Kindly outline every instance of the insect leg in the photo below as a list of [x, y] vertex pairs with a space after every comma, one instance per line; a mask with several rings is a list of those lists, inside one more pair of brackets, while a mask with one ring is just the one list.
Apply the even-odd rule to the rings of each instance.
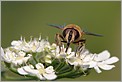
[[77, 51], [79, 53], [83, 51], [84, 48], [85, 50], [85, 45], [86, 39], [82, 39], [76, 42], [72, 42], [79, 45], [77, 47], [76, 49], [75, 54], [76, 56]]
[[85, 42], [80, 42], [80, 44], [78, 48], [78, 52], [81, 53], [85, 48]]
[[55, 37], [55, 41], [57, 45], [58, 45], [60, 50], [59, 53], [60, 53], [62, 45], [63, 45], [61, 40], [64, 40], [63, 36], [59, 34], [56, 34]]
[[67, 45], [65, 53], [66, 51], [67, 53], [67, 51], [69, 47], [70, 43], [68, 43], [66, 42], [68, 41], [63, 40], [65, 41], [61, 41], [61, 42], [66, 43], [67, 43]]
[[66, 53], [69, 47], [70, 43], [67, 43], [66, 51], [65, 51]]

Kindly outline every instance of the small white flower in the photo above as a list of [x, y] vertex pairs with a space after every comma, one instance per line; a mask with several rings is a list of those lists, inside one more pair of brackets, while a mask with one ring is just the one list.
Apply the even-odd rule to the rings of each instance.
[[91, 59], [89, 51], [85, 49], [82, 51], [83, 52], [79, 54], [75, 52], [71, 52], [71, 54], [69, 54], [66, 58], [67, 62], [72, 65], [77, 66], [79, 66], [88, 65], [83, 62], [89, 61], [90, 57]]
[[[25, 53], [21, 51], [17, 53], [16, 51], [16, 53], [12, 51], [8, 48], [6, 50], [5, 48], [5, 53], [2, 53], [1, 56], [3, 60], [4, 61], [8, 63], [11, 63], [15, 65], [15, 66], [20, 65], [27, 62], [28, 60], [29, 59], [30, 59], [32, 55], [30, 54], [29, 53], [26, 57], [25, 55], [27, 55]], [[3, 52], [3, 51], [2, 50], [2, 52]]]
[[57, 45], [54, 43], [53, 42], [51, 46], [54, 50], [55, 49]]
[[83, 62], [80, 58], [76, 57], [72, 58], [70, 58], [69, 57], [68, 62], [70, 65], [79, 66], [83, 64]]
[[57, 76], [56, 75], [52, 66], [50, 66], [45, 69], [44, 68], [43, 64], [39, 63], [35, 65], [37, 66], [36, 67], [39, 72], [39, 75], [37, 77], [41, 79], [40, 77], [44, 76], [45, 79], [50, 80], [56, 79]]
[[13, 58], [12, 62], [15, 66], [20, 65], [27, 62], [31, 57], [33, 55], [29, 54], [25, 57], [23, 56], [17, 56], [14, 60]]
[[110, 65], [118, 61], [120, 60], [116, 57], [111, 57], [110, 59], [110, 53], [106, 50], [98, 54], [94, 54], [95, 56], [93, 60], [89, 62], [90, 66], [89, 68], [93, 68], [97, 71], [95, 72], [101, 73], [102, 72], [99, 68], [103, 69], [104, 70], [110, 70], [114, 67], [116, 66], [114, 65]]
[[64, 52], [66, 51], [66, 48], [64, 48], [64, 44], [63, 46], [59, 48], [59, 45], [58, 47], [57, 45], [55, 50], [52, 50], [52, 55], [53, 53], [55, 57], [58, 58], [65, 58], [70, 54], [71, 54], [72, 49], [69, 47], [67, 51], [68, 52]]
[[22, 50], [23, 46], [23, 41], [22, 40], [18, 40], [18, 41], [15, 40], [11, 42], [12, 48], [15, 48], [17, 50]]
[[32, 52], [30, 51], [35, 52], [39, 52], [43, 51], [44, 48], [47, 44], [48, 43], [44, 40], [39, 41], [35, 39], [34, 40], [29, 42], [29, 43], [24, 46], [23, 50], [26, 50], [28, 52]]
[[36, 52], [41, 52], [45, 50], [43, 49], [50, 46], [50, 43], [47, 41], [43, 39], [38, 43], [39, 47], [38, 45], [37, 48]]
[[4, 53], [1, 54], [1, 56], [3, 60], [4, 61], [8, 63], [10, 63], [16, 58], [16, 54], [13, 52], [8, 49], [10, 48], [7, 48]]
[[16, 49], [17, 50], [22, 50], [26, 52], [40, 52], [44, 51], [45, 46], [46, 47], [50, 47], [50, 46], [49, 42], [45, 40], [40, 38], [41, 36], [38, 38], [36, 38], [32, 39], [32, 37], [28, 43], [25, 39], [24, 37], [24, 40], [21, 36], [21, 40], [15, 41], [17, 40], [15, 40], [11, 42], [12, 48]]
[[25, 52], [21, 51], [19, 51], [18, 54], [18, 56], [25, 56], [27, 54]]
[[45, 79], [49, 80], [52, 80], [57, 78], [57, 77], [52, 66], [50, 66], [45, 69], [43, 64], [39, 63], [37, 64], [36, 65], [36, 69], [33, 69], [35, 68], [31, 65], [22, 67], [17, 69], [18, 72], [23, 75], [27, 75], [36, 76], [41, 80], [47, 80]]
[[46, 55], [45, 58], [44, 58], [46, 63], [50, 63], [51, 64], [52, 63], [51, 59], [51, 55]]
[[[17, 69], [18, 73], [22, 75], [30, 75], [34, 76], [33, 73], [37, 73], [36, 74], [38, 73], [37, 69], [36, 71], [32, 65], [27, 65], [29, 66], [24, 66], [20, 68]], [[26, 71], [27, 70], [29, 71]]]

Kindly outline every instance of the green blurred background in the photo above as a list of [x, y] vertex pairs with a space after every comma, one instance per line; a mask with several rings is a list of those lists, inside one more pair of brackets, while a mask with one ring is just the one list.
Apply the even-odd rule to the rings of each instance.
[[[12, 40], [19, 40], [21, 35], [27, 39], [29, 40], [30, 36], [37, 37], [41, 34], [44, 39], [48, 36], [50, 43], [54, 42], [54, 36], [57, 32], [61, 33], [62, 32], [58, 29], [49, 26], [46, 24], [60, 24], [60, 25], [65, 23], [68, 24], [73, 23], [78, 25], [82, 28], [87, 29], [88, 31], [104, 35], [104, 37], [87, 36], [89, 35], [84, 36], [87, 40], [86, 44], [86, 48], [90, 50], [93, 53], [99, 53], [104, 50], [107, 49], [111, 54], [111, 56], [117, 56], [120, 60], [121, 54], [121, 47], [120, 43], [121, 30], [121, 2], [119, 1], [92, 1], [93, 2], [87, 1], [61, 1], [63, 2], [57, 1], [50, 1], [52, 2], [44, 1], [16, 1], [2, 1], [1, 4], [1, 22], [2, 26], [1, 42], [1, 46], [4, 48], [10, 46]], [[120, 61], [115, 64], [115, 68], [109, 71], [104, 71], [100, 74], [97, 74], [94, 69], [90, 71], [92, 72], [87, 76], [83, 76], [73, 79], [66, 78], [60, 79], [58, 80], [67, 81], [65, 80], [72, 81], [79, 81], [77, 80], [84, 81], [120, 81], [121, 79], [121, 71], [120, 66], [121, 68], [121, 63]], [[8, 73], [7, 74], [12, 76], [18, 76], [8, 71]], [[1, 80], [7, 80], [2, 77]]]

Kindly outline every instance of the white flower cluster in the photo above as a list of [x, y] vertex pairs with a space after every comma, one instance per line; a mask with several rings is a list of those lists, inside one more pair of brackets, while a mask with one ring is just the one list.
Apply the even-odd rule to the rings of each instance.
[[114, 67], [116, 66], [114, 65], [110, 65], [117, 62], [118, 61], [120, 60], [116, 57], [111, 57], [110, 59], [110, 53], [106, 50], [105, 50], [102, 52], [98, 54], [94, 53], [95, 54], [90, 53], [87, 49], [85, 49], [79, 54], [78, 54], [74, 52], [73, 53], [71, 48], [68, 49], [67, 53], [65, 53], [66, 48], [64, 48], [64, 45], [61, 49], [61, 52], [59, 53], [60, 50], [58, 46], [55, 48], [57, 49], [52, 52], [56, 54], [54, 55], [58, 58], [65, 58], [66, 62], [67, 62], [71, 65], [78, 66], [82, 66], [80, 67], [84, 69], [84, 70], [88, 68], [93, 68], [95, 69], [97, 73], [101, 73], [102, 72], [99, 68], [103, 69], [104, 70], [110, 70]]
[[36, 68], [35, 70], [33, 65], [24, 66], [20, 68], [18, 68], [18, 72], [23, 75], [27, 75], [36, 76], [41, 80], [47, 80], [45, 79], [50, 80], [52, 80], [56, 78], [57, 77], [53, 68], [53, 66], [50, 66], [45, 69], [43, 64], [41, 63], [39, 63], [35, 65], [36, 67]]
[[34, 41], [31, 37], [30, 41], [27, 42], [26, 40], [21, 37], [21, 39], [17, 41], [12, 41], [11, 44], [12, 46], [11, 47], [17, 50], [21, 50], [25, 52], [42, 52], [43, 51], [45, 47], [50, 46], [49, 42], [43, 39], [41, 39], [41, 35], [39, 38], [34, 38]]
[[[54, 42], [51, 46], [50, 44], [47, 40], [41, 39], [41, 37], [32, 39], [32, 37], [31, 40], [27, 42], [25, 39], [21, 38], [21, 39], [17, 41], [15, 40], [11, 42], [11, 46], [3, 50], [3, 48], [1, 48], [1, 60], [5, 62], [9, 63], [15, 66], [16, 66], [17, 72], [22, 75], [26, 75], [35, 76], [39, 78], [41, 80], [53, 80], [57, 78], [56, 72], [54, 68], [51, 63], [56, 59], [61, 60], [59, 59], [64, 59], [67, 64], [75, 67], [79, 66], [80, 67], [84, 70], [86, 70], [90, 68], [94, 68], [98, 74], [99, 73], [103, 72], [100, 69], [100, 68], [104, 70], [111, 70], [116, 65], [111, 65], [114, 63], [120, 60], [116, 57], [110, 57], [110, 53], [106, 50], [98, 54], [94, 53], [95, 54], [90, 53], [87, 49], [84, 48], [80, 53], [73, 52], [71, 48], [68, 48], [67, 54], [66, 51], [65, 53], [66, 48], [64, 48], [64, 44], [61, 48], [61, 50]], [[30, 63], [30, 60], [35, 58], [33, 58], [36, 52], [38, 55], [39, 60], [35, 62], [34, 64]], [[47, 65], [45, 67], [45, 63], [49, 65]], [[43, 61], [42, 63], [42, 59]]]

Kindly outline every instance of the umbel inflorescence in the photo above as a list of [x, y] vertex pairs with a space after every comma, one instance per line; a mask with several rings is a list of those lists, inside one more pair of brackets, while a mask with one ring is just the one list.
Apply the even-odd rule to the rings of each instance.
[[61, 48], [54, 43], [52, 44], [50, 44], [48, 40], [44, 39], [41, 39], [41, 35], [39, 38], [31, 38], [30, 41], [26, 41], [22, 36], [20, 40], [14, 40], [11, 42], [11, 46], [3, 49], [1, 46], [1, 59], [9, 70], [26, 78], [28, 77], [34, 80], [53, 80], [61, 78], [74, 78], [78, 77], [82, 75], [87, 76], [89, 72], [90, 74], [90, 69], [96, 69], [94, 70], [98, 73], [102, 73], [101, 69], [104, 70], [110, 70], [115, 67], [115, 65], [111, 65], [114, 63], [120, 60], [116, 57], [110, 57], [110, 53], [106, 50], [105, 50], [98, 54], [89, 52], [84, 46], [83, 50], [79, 53], [77, 53], [70, 48], [70, 46], [67, 51], [68, 52], [65, 52], [66, 48], [65, 49], [64, 44]]

